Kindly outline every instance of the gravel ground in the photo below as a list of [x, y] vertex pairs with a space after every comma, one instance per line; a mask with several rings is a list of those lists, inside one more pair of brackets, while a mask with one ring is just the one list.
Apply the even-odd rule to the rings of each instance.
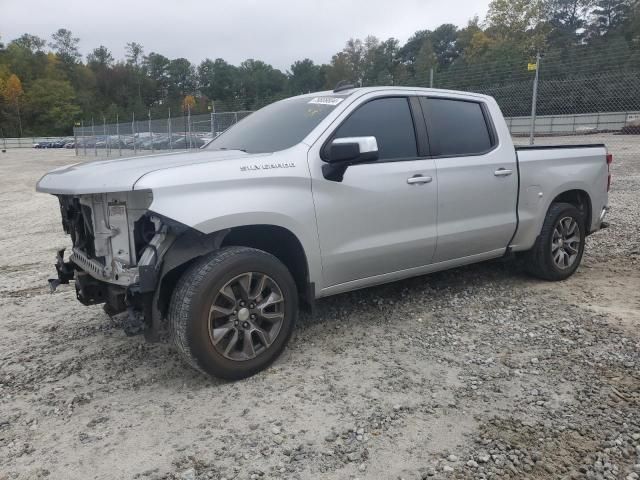
[[186, 367], [166, 344], [145, 344], [142, 337], [126, 337], [116, 320], [110, 320], [99, 307], [84, 307], [75, 300], [72, 286], [64, 286], [51, 296], [46, 286], [55, 250], [69, 243], [61, 230], [56, 198], [34, 192], [35, 181], [51, 167], [77, 161], [69, 151], [12, 151], [0, 155], [0, 382], [0, 479], [305, 479], [542, 478], [637, 479], [640, 475], [640, 164], [638, 139], [630, 148], [621, 148], [615, 164], [609, 230], [589, 237], [584, 262], [574, 277], [562, 283], [546, 283], [526, 277], [514, 263], [493, 262], [426, 276], [321, 300], [316, 317], [303, 316], [285, 354], [268, 370], [245, 381], [230, 383], [207, 378]]

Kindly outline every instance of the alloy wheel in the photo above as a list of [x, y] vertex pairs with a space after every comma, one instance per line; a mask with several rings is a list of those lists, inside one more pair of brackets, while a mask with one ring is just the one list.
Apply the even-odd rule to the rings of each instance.
[[563, 270], [572, 267], [578, 257], [581, 242], [580, 227], [577, 221], [572, 217], [564, 217], [556, 223], [552, 236], [551, 251], [553, 260], [556, 267]]
[[226, 358], [235, 361], [244, 361], [253, 359], [268, 349], [278, 336], [284, 320], [285, 302], [281, 289], [273, 279], [265, 274], [257, 272], [248, 272], [237, 276], [227, 282], [217, 293], [211, 305], [208, 322], [210, 339], [215, 349]]

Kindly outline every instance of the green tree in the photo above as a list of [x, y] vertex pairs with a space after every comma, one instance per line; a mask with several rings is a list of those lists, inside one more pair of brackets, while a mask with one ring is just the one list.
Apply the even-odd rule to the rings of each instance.
[[601, 36], [607, 35], [618, 27], [622, 26], [629, 18], [629, 16], [632, 11], [632, 2], [629, 0], [597, 0], [591, 13], [593, 20], [591, 27], [591, 32]]
[[34, 55], [37, 52], [42, 52], [46, 44], [45, 40], [37, 36], [27, 33], [25, 33], [18, 38], [9, 43], [15, 45], [19, 47], [27, 50]]
[[80, 110], [75, 103], [75, 96], [73, 87], [70, 82], [62, 80], [54, 80], [43, 78], [33, 82], [26, 96], [25, 112], [29, 117], [30, 132], [47, 132], [51, 134], [66, 134], [70, 133], [74, 120], [79, 116]]
[[66, 29], [62, 28], [52, 34], [52, 42], [50, 42], [50, 46], [58, 56], [63, 63], [68, 64], [75, 64], [81, 57], [78, 47], [79, 43], [79, 38], [73, 36], [72, 32]]
[[295, 61], [291, 66], [291, 70], [289, 74], [289, 88], [292, 95], [316, 91], [322, 88], [325, 82], [325, 72], [320, 65], [316, 65], [312, 60], [306, 58], [303, 60]]
[[344, 52], [341, 51], [333, 55], [331, 62], [327, 70], [325, 88], [333, 89], [340, 81], [347, 81], [351, 83], [357, 83], [357, 77], [347, 56]]
[[128, 42], [125, 47], [127, 64], [130, 68], [135, 81], [136, 87], [138, 108], [143, 107], [142, 92], [142, 80], [143, 72], [141, 68], [144, 54], [144, 50], [141, 44], [134, 42]]
[[457, 27], [452, 24], [443, 24], [434, 30], [429, 36], [429, 38], [439, 66], [444, 67], [448, 66], [456, 60], [460, 54], [460, 49], [458, 43], [458, 36], [459, 32]]
[[216, 110], [227, 109], [233, 109], [234, 102], [238, 94], [239, 84], [239, 77], [238, 68], [228, 63], [220, 57], [215, 60], [205, 59], [198, 67], [197, 76], [201, 91], [208, 99], [216, 101]]
[[238, 68], [239, 84], [239, 89], [238, 91], [240, 99], [238, 106], [243, 109], [254, 109], [265, 105], [283, 96], [286, 89], [287, 78], [285, 74], [260, 60], [248, 59], [241, 63]]
[[414, 80], [418, 86], [430, 86], [431, 71], [436, 67], [438, 60], [432, 45], [430, 38], [425, 38], [419, 51], [415, 59], [414, 66]]
[[100, 69], [104, 69], [109, 67], [114, 63], [114, 59], [110, 51], [106, 47], [102, 45], [92, 50], [94, 51], [87, 55], [87, 62], [88, 66], [95, 70]]
[[194, 66], [185, 58], [179, 58], [170, 61], [167, 67], [167, 71], [169, 82], [169, 94], [176, 98], [181, 98], [195, 93], [197, 84]]
[[393, 85], [400, 84], [405, 78], [405, 69], [400, 56], [400, 49], [398, 39], [390, 38], [385, 41], [380, 42], [376, 37], [368, 36], [363, 43], [364, 47], [364, 51], [362, 61], [362, 83], [365, 85]]
[[144, 65], [146, 73], [152, 84], [153, 93], [152, 98], [154, 102], [162, 102], [166, 100], [168, 96], [168, 89], [170, 81], [168, 75], [168, 69], [170, 62], [168, 58], [160, 54], [153, 52], [144, 58]]
[[418, 54], [425, 41], [430, 38], [431, 32], [430, 30], [419, 30], [412, 35], [405, 44], [400, 48], [399, 55], [401, 59], [405, 64], [410, 66], [414, 64], [418, 56]]
[[142, 45], [138, 43], [134, 42], [128, 42], [125, 47], [127, 63], [137, 68], [140, 68], [144, 55], [144, 49]]
[[351, 80], [355, 81], [358, 85], [362, 83], [363, 77], [365, 48], [362, 41], [359, 39], [350, 38], [347, 42], [343, 51], [348, 63], [349, 63], [352, 76]]
[[490, 36], [494, 36], [500, 43], [518, 47], [522, 50], [530, 52], [540, 51], [544, 48], [548, 31], [545, 19], [546, 9], [544, 0], [491, 0], [486, 20], [488, 27], [486, 31]]
[[593, 0], [549, 0], [547, 4], [548, 13], [551, 30], [549, 40], [551, 45], [557, 46], [563, 48], [580, 43], [584, 36], [584, 30], [587, 25], [589, 15]]

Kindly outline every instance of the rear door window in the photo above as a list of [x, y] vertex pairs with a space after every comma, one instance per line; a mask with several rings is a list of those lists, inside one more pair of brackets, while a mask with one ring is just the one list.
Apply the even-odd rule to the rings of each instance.
[[377, 141], [379, 153], [379, 160], [387, 160], [417, 158], [416, 137], [411, 113], [407, 97], [386, 97], [372, 100], [357, 108], [336, 131], [334, 138], [370, 136], [375, 136]]
[[481, 105], [477, 102], [458, 100], [421, 97], [420, 101], [426, 116], [430, 143], [433, 156], [463, 156], [478, 155], [488, 151], [495, 145]]

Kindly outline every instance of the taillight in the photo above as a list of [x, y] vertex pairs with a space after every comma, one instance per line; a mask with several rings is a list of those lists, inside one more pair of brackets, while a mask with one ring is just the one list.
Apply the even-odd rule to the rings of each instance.
[[611, 183], [611, 179], [610, 166], [612, 164], [613, 160], [613, 156], [611, 153], [607, 153], [606, 157], [606, 161], [608, 170], [607, 185], [607, 192], [609, 192]]

